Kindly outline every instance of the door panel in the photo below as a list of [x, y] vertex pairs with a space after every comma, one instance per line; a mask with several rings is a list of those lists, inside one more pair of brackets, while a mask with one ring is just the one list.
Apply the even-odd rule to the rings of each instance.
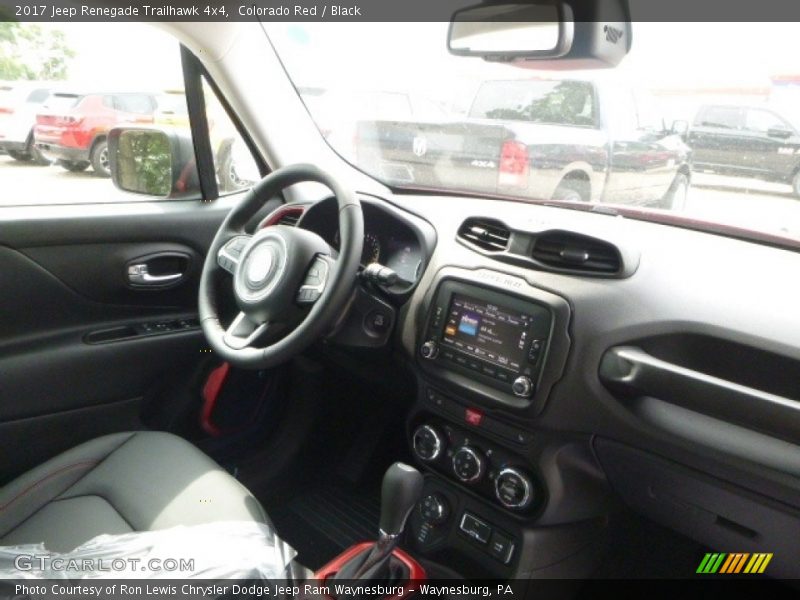
[[744, 129], [750, 139], [750, 154], [753, 158], [753, 167], [760, 174], [767, 177], [790, 179], [792, 175], [796, 164], [796, 154], [798, 147], [798, 137], [794, 132], [784, 138], [773, 137], [768, 134], [772, 128], [779, 128], [792, 133], [792, 126], [772, 111], [751, 108], [745, 111]]
[[[205, 252], [222, 220], [241, 196], [229, 196], [210, 203], [197, 201], [49, 207], [0, 207], [0, 379], [0, 482], [73, 445], [101, 434], [145, 426], [140, 417], [145, 407], [167, 408], [176, 390], [186, 386], [208, 355], [201, 331], [195, 322], [166, 331], [143, 328], [144, 324], [195, 318], [199, 277]], [[184, 278], [169, 288], [146, 288], [129, 285], [125, 267], [133, 260], [162, 253], [186, 255]], [[274, 199], [254, 219], [254, 223], [280, 203]], [[42, 212], [50, 209], [51, 216], [42, 218]]]
[[[175, 307], [191, 307], [196, 300], [196, 294], [203, 258], [191, 247], [185, 244], [152, 243], [133, 243], [62, 245], [26, 248], [23, 253], [74, 291], [86, 299], [98, 302], [121, 305]], [[126, 268], [133, 264], [155, 264], [161, 254], [167, 257], [183, 257], [180, 266], [175, 266], [181, 277], [173, 283], [163, 286], [148, 287], [131, 284]]]

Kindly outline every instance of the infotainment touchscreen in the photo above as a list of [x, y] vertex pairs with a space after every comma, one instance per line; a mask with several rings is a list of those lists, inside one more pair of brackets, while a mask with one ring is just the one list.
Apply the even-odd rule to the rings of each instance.
[[532, 317], [514, 310], [506, 308], [458, 294], [453, 294], [442, 338], [443, 344], [497, 366], [518, 372], [526, 358], [526, 349]]

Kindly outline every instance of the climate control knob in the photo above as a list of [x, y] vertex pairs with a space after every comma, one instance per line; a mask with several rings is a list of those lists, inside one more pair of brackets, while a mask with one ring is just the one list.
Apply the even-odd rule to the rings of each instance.
[[532, 395], [533, 391], [533, 384], [530, 378], [524, 375], [516, 378], [512, 384], [512, 390], [515, 395], [521, 397], [528, 397]]
[[449, 504], [442, 494], [434, 493], [425, 497], [420, 501], [419, 506], [420, 514], [425, 522], [433, 526], [440, 525], [447, 521], [450, 513]]
[[468, 446], [462, 446], [453, 453], [452, 464], [454, 473], [458, 479], [466, 483], [474, 483], [478, 481], [483, 477], [485, 470], [485, 460], [480, 451]]
[[533, 484], [529, 476], [517, 469], [512, 467], [506, 467], [499, 472], [495, 480], [495, 493], [498, 500], [501, 504], [507, 508], [519, 510], [523, 510], [529, 507], [534, 498], [534, 491]]
[[436, 428], [426, 424], [418, 427], [414, 432], [412, 440], [413, 448], [416, 455], [423, 461], [431, 461], [435, 460], [441, 456], [445, 449], [445, 442], [443, 437]]
[[420, 353], [423, 358], [430, 360], [434, 359], [438, 356], [439, 350], [438, 343], [434, 340], [427, 340], [420, 348]]

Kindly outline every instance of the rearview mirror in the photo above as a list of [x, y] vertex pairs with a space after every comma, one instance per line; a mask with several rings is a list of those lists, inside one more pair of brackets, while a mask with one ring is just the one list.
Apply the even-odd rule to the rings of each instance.
[[530, 57], [541, 56], [563, 56], [571, 47], [573, 28], [569, 7], [546, 4], [497, 4], [469, 8], [456, 13], [450, 27], [448, 44], [451, 53], [462, 56], [492, 56], [509, 55]]
[[565, 61], [572, 62], [571, 67], [584, 69], [616, 66], [629, 51], [631, 43], [631, 29], [627, 0], [535, 0], [531, 2], [491, 1], [456, 11], [453, 15], [448, 34], [448, 50], [456, 56], [475, 56], [495, 62], [537, 61], [536, 68], [571, 68]]
[[108, 136], [108, 144], [111, 175], [116, 186], [123, 191], [165, 198], [174, 198], [199, 196], [200, 190], [191, 136], [182, 133], [144, 127], [123, 127], [111, 129]]

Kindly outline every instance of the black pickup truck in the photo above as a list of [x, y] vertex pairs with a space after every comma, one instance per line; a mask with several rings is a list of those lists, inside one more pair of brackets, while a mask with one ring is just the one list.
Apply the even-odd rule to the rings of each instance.
[[651, 105], [632, 89], [613, 82], [537, 79], [483, 82], [465, 118], [446, 121], [361, 121], [357, 127], [357, 165], [385, 181], [421, 188], [443, 188], [535, 199], [634, 204], [682, 209], [689, 184], [691, 152], [679, 135], [684, 132], [667, 129]]
[[768, 181], [791, 184], [794, 196], [800, 196], [800, 134], [796, 125], [797, 120], [790, 117], [788, 112], [768, 105], [742, 105], [717, 104], [702, 106], [697, 113], [687, 140], [694, 150], [694, 170], [754, 178]]

